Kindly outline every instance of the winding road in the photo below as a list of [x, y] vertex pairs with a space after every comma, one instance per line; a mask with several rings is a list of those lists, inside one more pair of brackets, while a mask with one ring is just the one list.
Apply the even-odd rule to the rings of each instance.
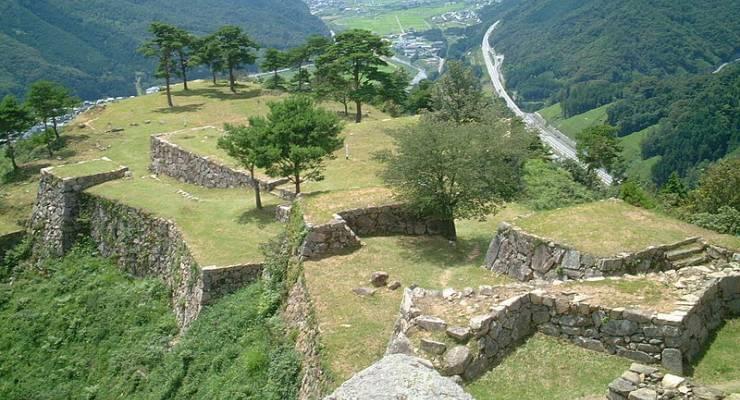
[[[498, 96], [504, 99], [508, 107], [514, 114], [522, 119], [527, 126], [536, 130], [539, 134], [542, 141], [552, 149], [555, 154], [561, 157], [578, 161], [576, 149], [576, 143], [571, 139], [555, 128], [548, 124], [546, 120], [537, 113], [527, 113], [522, 111], [506, 91], [504, 82], [504, 78], [501, 70], [504, 59], [504, 55], [496, 53], [490, 43], [490, 38], [492, 34], [501, 21], [496, 21], [487, 31], [483, 38], [482, 47], [486, 67], [495, 91]], [[612, 176], [602, 169], [598, 169], [597, 173], [600, 179], [607, 185], [611, 185], [614, 181]]]

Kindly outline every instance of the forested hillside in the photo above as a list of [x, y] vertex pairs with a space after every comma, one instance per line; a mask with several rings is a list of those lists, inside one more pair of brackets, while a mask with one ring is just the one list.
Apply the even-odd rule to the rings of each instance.
[[483, 21], [503, 20], [493, 38], [496, 49], [506, 55], [505, 70], [508, 87], [515, 92], [520, 103], [536, 109], [547, 101], [555, 102], [560, 101], [566, 117], [578, 114], [610, 102], [613, 97], [617, 96], [622, 85], [633, 80], [639, 75], [662, 76], [671, 74], [711, 72], [724, 62], [736, 58], [740, 51], [740, 6], [736, 0], [710, 0], [697, 2], [692, 0], [626, 0], [622, 1], [600, 0], [585, 1], [577, 0], [508, 0], [486, 9]]
[[62, 2], [45, 0], [3, 0], [0, 4], [0, 94], [9, 93], [21, 94], [31, 82], [41, 79], [57, 80], [73, 88], [78, 96], [89, 98], [133, 94], [136, 72], [151, 72], [151, 62], [135, 52], [146, 35], [148, 26], [153, 20], [172, 23], [196, 34], [210, 33], [220, 26], [230, 24], [242, 26], [260, 45], [283, 48], [299, 44], [309, 34], [328, 34], [328, 30], [319, 18], [310, 15], [308, 8], [301, 0], [176, 0], [66, 0]]

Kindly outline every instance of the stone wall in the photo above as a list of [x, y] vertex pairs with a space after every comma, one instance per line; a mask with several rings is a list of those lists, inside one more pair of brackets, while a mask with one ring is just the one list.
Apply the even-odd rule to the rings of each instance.
[[2, 261], [8, 251], [14, 248], [18, 244], [25, 238], [25, 231], [19, 230], [20, 231], [11, 232], [0, 236], [0, 262]]
[[716, 389], [697, 384], [691, 380], [677, 375], [663, 373], [656, 368], [634, 362], [621, 376], [610, 383], [607, 395], [607, 400], [655, 400], [662, 399], [689, 400], [697, 399], [708, 400], [740, 400], [740, 394], [729, 394]]
[[320, 225], [316, 225], [306, 224], [309, 232], [301, 248], [301, 255], [306, 258], [315, 259], [337, 252], [361, 247], [361, 241], [343, 219], [335, 219], [328, 223]]
[[[304, 245], [302, 255], [307, 258], [319, 258], [339, 251], [357, 248], [361, 246], [360, 236], [377, 236], [401, 234], [406, 235], [437, 235], [444, 231], [444, 222], [419, 218], [405, 210], [402, 205], [386, 205], [381, 206], [353, 209], [336, 213], [333, 220], [327, 224], [317, 225], [307, 224], [310, 232]], [[283, 221], [287, 211], [279, 209], [276, 218]]]
[[128, 170], [125, 166], [115, 170], [87, 176], [68, 178], [62, 178], [54, 175], [54, 167], [42, 169], [37, 198], [29, 224], [28, 231], [34, 241], [33, 255], [40, 258], [51, 257], [59, 257], [69, 250], [76, 240], [79, 229], [78, 222], [80, 193], [87, 188], [112, 180], [123, 178]]
[[208, 157], [199, 155], [189, 151], [169, 141], [166, 135], [156, 135], [151, 137], [151, 161], [150, 170], [156, 174], [161, 174], [169, 176], [184, 182], [210, 188], [227, 188], [254, 187], [255, 183], [259, 184], [262, 189], [269, 192], [274, 190], [280, 197], [291, 200], [294, 196], [292, 192], [275, 188], [278, 186], [287, 183], [287, 179], [277, 179], [266, 181], [254, 179], [248, 171], [234, 169]]
[[519, 228], [503, 222], [489, 247], [485, 261], [486, 267], [494, 271], [514, 277], [521, 281], [536, 279], [552, 280], [559, 279], [578, 279], [662, 271], [690, 265], [692, 255], [700, 255], [699, 262], [715, 260], [726, 261], [733, 258], [733, 252], [714, 246], [709, 246], [698, 238], [692, 238], [672, 244], [651, 247], [635, 253], [626, 253], [611, 257], [599, 257], [524, 231]]
[[325, 382], [324, 374], [321, 366], [319, 328], [315, 316], [313, 305], [302, 273], [289, 292], [285, 307], [282, 313], [282, 317], [288, 329], [295, 333], [295, 349], [301, 356], [301, 383], [298, 400], [311, 400], [320, 398]]
[[141, 210], [82, 191], [88, 188], [107, 181], [124, 177], [128, 168], [122, 167], [117, 170], [93, 175], [71, 178], [61, 178], [54, 175], [52, 169], [43, 169], [37, 198], [29, 228], [33, 241], [33, 253], [35, 258], [62, 257], [74, 244], [82, 233], [90, 236], [102, 256], [115, 259], [121, 269], [136, 276], [156, 277], [163, 280], [170, 288], [173, 311], [183, 329], [193, 322], [203, 306], [222, 296], [258, 279], [263, 267], [259, 264], [254, 264], [220, 267], [200, 267], [192, 255], [181, 233], [172, 221], [156, 217]]
[[445, 224], [440, 221], [420, 218], [409, 212], [400, 204], [390, 205], [353, 209], [340, 212], [337, 215], [346, 222], [349, 227], [359, 236], [407, 235], [438, 235], [444, 232]]
[[526, 338], [536, 331], [563, 339], [590, 350], [614, 354], [647, 364], [661, 364], [670, 371], [681, 374], [695, 361], [706, 344], [710, 334], [727, 318], [740, 315], [740, 272], [736, 269], [716, 273], [701, 282], [696, 291], [683, 297], [672, 313], [656, 313], [635, 309], [611, 308], [593, 304], [573, 295], [555, 295], [540, 289], [516, 294], [504, 301], [493, 304], [488, 312], [471, 317], [467, 326], [454, 327], [438, 317], [423, 314], [421, 304], [430, 298], [442, 302], [446, 297], [460, 295], [418, 288], [405, 290], [398, 319], [387, 352], [415, 354], [414, 333], [421, 331], [446, 333], [456, 344], [452, 349], [443, 342], [428, 342], [418, 345], [422, 349], [428, 344], [427, 353], [443, 375], [458, 375], [467, 380], [475, 379], [496, 365]]

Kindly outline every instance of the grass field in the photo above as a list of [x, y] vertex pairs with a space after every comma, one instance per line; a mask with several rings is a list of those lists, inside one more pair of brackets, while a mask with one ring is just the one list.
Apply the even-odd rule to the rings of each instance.
[[714, 386], [731, 393], [740, 393], [740, 363], [737, 362], [738, 358], [738, 349], [740, 349], [740, 318], [728, 320], [714, 335], [711, 344], [694, 367], [693, 377], [701, 383]]
[[595, 255], [608, 256], [623, 252], [631, 252], [641, 250], [649, 246], [676, 242], [694, 236], [700, 236], [711, 242], [730, 248], [740, 249], [740, 237], [718, 234], [668, 217], [635, 207], [621, 201], [607, 200], [577, 206], [536, 213], [516, 221], [516, 225], [528, 231], [572, 246], [578, 249]]
[[375, 9], [361, 15], [343, 16], [331, 19], [330, 23], [335, 26], [342, 29], [366, 29], [381, 35], [397, 33], [401, 33], [401, 26], [405, 32], [413, 28], [415, 31], [422, 31], [430, 29], [434, 27], [430, 21], [431, 17], [443, 14], [449, 11], [453, 11], [463, 9], [467, 7], [463, 2], [449, 2], [439, 1], [438, 5], [414, 8], [405, 10], [401, 9], [395, 9], [387, 4], [382, 9]]
[[527, 211], [516, 205], [511, 205], [499, 214], [484, 221], [458, 221], [459, 242], [453, 246], [443, 239], [436, 237], [379, 237], [362, 239], [366, 244], [363, 248], [350, 254], [336, 256], [319, 261], [307, 262], [304, 266], [307, 283], [314, 303], [321, 332], [323, 350], [322, 355], [337, 385], [380, 358], [384, 352], [397, 314], [402, 291], [381, 290], [374, 296], [365, 298], [356, 296], [350, 291], [354, 288], [369, 285], [368, 280], [372, 272], [380, 270], [389, 272], [391, 281], [398, 280], [406, 287], [414, 283], [426, 288], [442, 289], [446, 287], [462, 287], [505, 283], [509, 279], [480, 268], [488, 245], [500, 220], [513, 218]]
[[559, 129], [563, 133], [571, 138], [575, 139], [576, 135], [584, 129], [593, 126], [605, 124], [607, 118], [606, 110], [610, 105], [605, 105], [581, 114], [568, 118], [563, 118], [560, 103], [552, 105], [537, 112], [552, 125]]
[[660, 160], [661, 156], [656, 156], [643, 161], [641, 146], [642, 142], [657, 126], [652, 126], [641, 131], [633, 133], [627, 136], [620, 138], [620, 142], [623, 147], [622, 156], [626, 163], [626, 173], [628, 177], [636, 179], [642, 182], [651, 182], [651, 168]]
[[77, 163], [69, 164], [53, 167], [52, 172], [56, 177], [66, 178], [90, 175], [113, 171], [118, 169], [122, 166], [107, 159], [97, 159], [95, 160], [85, 161]]
[[536, 334], [510, 355], [498, 366], [479, 379], [465, 387], [478, 400], [510, 399], [525, 400], [569, 400], [583, 398], [601, 399], [605, 397], [608, 384], [630, 367], [630, 361], [626, 359], [590, 351], [542, 334]]

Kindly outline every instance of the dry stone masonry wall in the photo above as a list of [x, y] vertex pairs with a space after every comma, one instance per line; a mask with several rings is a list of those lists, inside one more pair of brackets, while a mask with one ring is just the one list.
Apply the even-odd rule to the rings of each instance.
[[631, 367], [609, 385], [607, 397], [608, 400], [721, 400], [740, 400], [740, 394], [729, 394], [716, 389], [697, 384], [691, 380], [677, 375], [663, 373], [657, 368], [637, 363], [633, 363]]
[[0, 263], [4, 258], [6, 253], [18, 244], [23, 240], [25, 236], [25, 232], [21, 230], [13, 232], [11, 232], [0, 236]]
[[37, 198], [29, 229], [34, 242], [33, 250], [35, 258], [61, 257], [75, 244], [79, 234], [89, 234], [101, 255], [115, 259], [122, 270], [137, 276], [149, 276], [161, 279], [170, 287], [173, 310], [181, 326], [185, 328], [196, 318], [202, 307], [224, 294], [232, 292], [257, 279], [263, 267], [259, 264], [201, 268], [193, 257], [181, 233], [172, 221], [156, 217], [141, 210], [82, 191], [88, 188], [104, 182], [124, 177], [128, 168], [122, 167], [114, 171], [73, 178], [61, 178], [54, 175], [52, 169], [43, 170]]
[[[579, 295], [528, 288], [524, 285], [498, 288], [482, 287], [476, 292], [469, 288], [461, 292], [449, 289], [440, 292], [419, 288], [405, 290], [399, 315], [387, 352], [428, 356], [443, 375], [452, 376], [457, 375], [466, 380], [475, 379], [497, 364], [526, 338], [536, 331], [563, 339], [590, 350], [614, 354], [647, 364], [661, 364], [671, 372], [683, 374], [689, 364], [696, 360], [713, 330], [719, 327], [723, 319], [740, 315], [740, 269], [736, 267], [704, 272], [698, 267], [698, 273], [687, 278], [695, 287], [690, 293], [683, 296], [671, 313], [663, 313], [634, 309], [608, 307], [591, 302]], [[464, 323], [433, 314], [429, 310], [438, 310], [450, 304], [464, 306], [494, 295], [499, 290], [511, 297], [503, 301], [489, 301], [487, 310], [483, 309]], [[460, 311], [451, 311], [448, 316], [460, 315]], [[424, 305], [431, 303], [438, 305], [432, 309]]]
[[554, 280], [561, 279], [581, 279], [593, 277], [613, 276], [675, 269], [717, 260], [726, 261], [738, 256], [727, 250], [706, 244], [700, 238], [692, 238], [673, 244], [651, 247], [637, 253], [623, 254], [613, 257], [598, 257], [526, 232], [519, 228], [503, 222], [488, 249], [485, 264], [488, 269], [514, 277], [522, 282], [534, 279]]
[[289, 200], [294, 197], [294, 193], [276, 188], [277, 186], [287, 183], [287, 179], [279, 179], [264, 181], [253, 178], [248, 171], [234, 169], [208, 157], [199, 155], [189, 151], [169, 141], [167, 135], [156, 135], [151, 137], [151, 161], [150, 170], [156, 174], [162, 174], [179, 180], [183, 182], [210, 188], [229, 188], [252, 187], [256, 184], [260, 185], [261, 189], [269, 192], [273, 191], [281, 197]]
[[[444, 223], [436, 220], [429, 220], [420, 218], [405, 210], [402, 205], [386, 205], [381, 206], [353, 209], [335, 214], [333, 220], [327, 224], [317, 225], [308, 224], [309, 234], [304, 244], [302, 255], [308, 258], [319, 258], [337, 251], [346, 250], [361, 247], [361, 242], [359, 236], [378, 236], [399, 234], [410, 235], [438, 235], [444, 230]], [[286, 211], [279, 208], [276, 218], [284, 220]]]

